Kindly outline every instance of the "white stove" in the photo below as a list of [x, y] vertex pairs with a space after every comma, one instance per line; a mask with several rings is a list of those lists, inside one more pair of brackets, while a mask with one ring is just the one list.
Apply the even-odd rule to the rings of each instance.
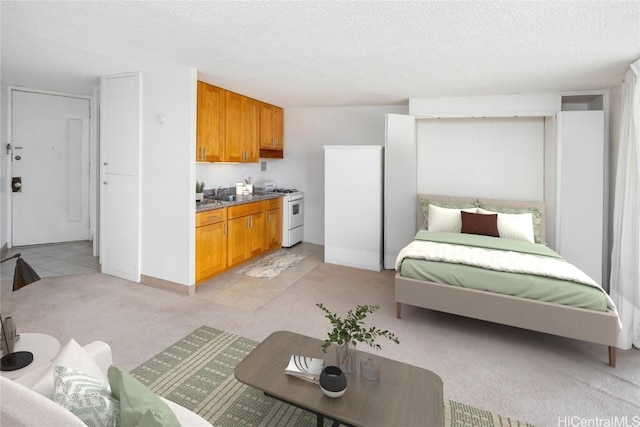
[[255, 191], [262, 191], [266, 193], [274, 193], [283, 195], [283, 230], [282, 247], [290, 247], [302, 241], [304, 233], [304, 194], [296, 189], [283, 188], [279, 186], [274, 182], [266, 181], [264, 182], [256, 183], [254, 187]]

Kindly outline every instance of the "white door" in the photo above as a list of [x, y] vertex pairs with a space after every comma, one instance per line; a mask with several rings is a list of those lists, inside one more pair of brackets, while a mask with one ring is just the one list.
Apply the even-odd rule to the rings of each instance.
[[100, 195], [101, 199], [100, 225], [101, 245], [100, 255], [102, 272], [136, 282], [140, 281], [139, 267], [140, 263], [140, 178], [139, 170], [141, 142], [141, 88], [140, 73], [102, 78], [101, 91], [101, 171], [102, 183]]
[[557, 197], [556, 206], [558, 211], [556, 228], [557, 234], [556, 250], [569, 262], [577, 266], [598, 283], [603, 283], [604, 195], [604, 111], [564, 111], [558, 114], [558, 160], [559, 164]]
[[384, 177], [385, 181], [384, 194], [384, 269], [393, 269], [398, 254], [402, 248], [412, 241], [416, 231], [417, 175], [416, 152], [416, 132], [415, 117], [410, 115], [387, 114], [385, 124], [385, 170]]
[[17, 246], [89, 239], [89, 127], [90, 105], [89, 99], [85, 98], [30, 92], [11, 89], [12, 183], [20, 179], [19, 191], [11, 193], [12, 219], [12, 245]]

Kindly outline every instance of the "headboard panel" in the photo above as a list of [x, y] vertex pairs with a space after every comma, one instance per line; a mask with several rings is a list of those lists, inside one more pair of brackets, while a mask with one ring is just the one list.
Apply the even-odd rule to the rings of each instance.
[[483, 199], [475, 198], [437, 195], [417, 194], [417, 230], [423, 229], [425, 223], [425, 209], [428, 209], [429, 204], [450, 208], [465, 208], [474, 206], [506, 213], [516, 213], [529, 212], [533, 213], [535, 234], [537, 238], [541, 243], [545, 243], [546, 239], [545, 212], [545, 207], [543, 202], [512, 201], [495, 199]]

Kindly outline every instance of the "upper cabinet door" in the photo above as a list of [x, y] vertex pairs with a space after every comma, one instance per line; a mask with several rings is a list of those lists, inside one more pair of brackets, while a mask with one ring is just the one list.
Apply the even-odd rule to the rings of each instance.
[[230, 162], [244, 162], [244, 152], [242, 138], [242, 108], [243, 96], [233, 92], [227, 91], [225, 99], [226, 104], [225, 133], [225, 147], [226, 155], [224, 160]]
[[241, 119], [242, 123], [241, 134], [241, 139], [245, 155], [244, 162], [258, 162], [259, 160], [260, 117], [260, 102], [254, 99], [246, 97], [243, 97], [241, 105]]
[[283, 109], [266, 103], [261, 103], [261, 114], [260, 148], [267, 149], [283, 149], [284, 145], [283, 138]]
[[271, 105], [264, 103], [260, 103], [260, 118], [261, 116], [260, 125], [260, 148], [264, 148], [269, 149], [274, 148], [273, 134], [272, 130], [273, 114], [273, 109]]
[[202, 82], [198, 82], [197, 121], [197, 133], [196, 160], [212, 162], [217, 161], [223, 161], [225, 154], [225, 146], [224, 142], [225, 134], [225, 90]]
[[283, 115], [283, 108], [273, 106], [273, 119], [272, 121], [273, 133], [275, 144], [275, 148], [284, 149], [283, 130], [283, 122], [284, 124]]

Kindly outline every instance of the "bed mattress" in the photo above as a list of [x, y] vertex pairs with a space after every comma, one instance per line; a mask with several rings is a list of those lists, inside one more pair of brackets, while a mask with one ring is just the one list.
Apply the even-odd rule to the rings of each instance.
[[[428, 260], [424, 259], [404, 258], [398, 269], [399, 273], [404, 277], [491, 292], [600, 311], [607, 311], [608, 305], [608, 300], [602, 289], [575, 282], [552, 277], [504, 271], [500, 271], [459, 263]], [[487, 239], [491, 244], [510, 245], [514, 242], [504, 242], [508, 239], [500, 239], [482, 236], [467, 236], [459, 235], [453, 237], [456, 244], [484, 245]], [[534, 251], [536, 256], [562, 258], [548, 247], [541, 245], [535, 245], [528, 249]], [[416, 240], [433, 238], [441, 242], [446, 242], [449, 236], [432, 234], [427, 232], [419, 232], [416, 236]], [[498, 250], [519, 250], [523, 243], [516, 243], [516, 247], [503, 247]]]

